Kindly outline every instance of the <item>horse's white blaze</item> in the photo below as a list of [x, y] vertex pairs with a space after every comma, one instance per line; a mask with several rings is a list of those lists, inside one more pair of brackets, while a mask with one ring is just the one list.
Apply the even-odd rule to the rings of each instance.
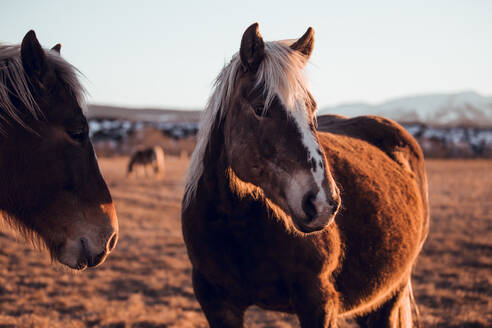
[[290, 210], [298, 217], [304, 217], [305, 215], [304, 211], [302, 207], [302, 201], [305, 194], [311, 187], [311, 177], [304, 171], [298, 171], [293, 174], [289, 179], [286, 189], [286, 194], [287, 200], [289, 204]]
[[319, 189], [314, 204], [317, 208], [324, 208], [327, 201], [327, 196], [323, 187], [322, 186], [323, 181], [327, 178], [325, 170], [323, 157], [320, 148], [319, 144], [312, 131], [309, 125], [306, 110], [297, 110], [293, 111], [289, 111], [290, 116], [294, 119], [298, 127], [302, 137], [302, 141], [308, 153], [308, 161], [313, 162], [314, 164], [311, 171], [315, 183]]

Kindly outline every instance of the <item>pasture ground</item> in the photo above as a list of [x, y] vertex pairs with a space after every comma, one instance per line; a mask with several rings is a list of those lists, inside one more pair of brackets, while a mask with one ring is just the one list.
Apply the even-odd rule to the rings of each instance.
[[[180, 201], [183, 190], [182, 178], [188, 165], [187, 159], [168, 156], [166, 176], [162, 181], [125, 179], [127, 158], [101, 158], [100, 163], [114, 199], [120, 223], [120, 239], [114, 252], [101, 267], [76, 274], [58, 266], [52, 266], [47, 253], [34, 250], [5, 227], [0, 232], [0, 327], [139, 327], [143, 328], [162, 327], [206, 327], [206, 321], [193, 295], [190, 278], [190, 266], [181, 235], [180, 218]], [[430, 235], [414, 271], [414, 288], [424, 327], [490, 327], [492, 323], [492, 161], [430, 160], [427, 164], [429, 178], [432, 222]], [[247, 312], [248, 327], [298, 327], [296, 319], [292, 316], [263, 311], [255, 308]], [[351, 326], [350, 322], [343, 322], [341, 326]]]

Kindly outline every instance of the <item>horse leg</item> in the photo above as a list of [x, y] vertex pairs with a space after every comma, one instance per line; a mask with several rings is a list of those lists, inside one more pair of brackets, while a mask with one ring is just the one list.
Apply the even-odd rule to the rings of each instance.
[[396, 328], [411, 328], [413, 325], [412, 321], [411, 302], [411, 290], [410, 279], [408, 283], [401, 288], [388, 300], [381, 306], [370, 313], [356, 319], [358, 324], [362, 327], [367, 328], [373, 327]]
[[244, 326], [244, 314], [246, 307], [236, 305], [227, 301], [220, 289], [212, 284], [202, 275], [197, 271], [193, 269], [192, 276], [193, 286], [195, 295], [206, 317], [211, 328], [239, 328]]
[[153, 173], [159, 180], [162, 176], [161, 175], [161, 172], [159, 164], [156, 160], [153, 164], [152, 170], [153, 168]]
[[327, 279], [303, 277], [297, 280], [292, 289], [294, 309], [299, 319], [302, 328], [330, 328], [337, 327], [337, 319], [339, 302], [337, 293], [332, 283]]

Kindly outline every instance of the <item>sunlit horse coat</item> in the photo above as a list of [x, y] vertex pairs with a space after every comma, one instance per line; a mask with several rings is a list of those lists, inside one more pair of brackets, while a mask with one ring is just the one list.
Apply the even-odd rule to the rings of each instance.
[[[258, 24], [253, 24], [244, 34], [239, 55], [235, 56], [219, 76], [216, 87], [203, 118], [197, 146], [192, 157], [182, 209], [183, 233], [193, 267], [193, 284], [196, 296], [209, 322], [212, 327], [242, 327], [245, 309], [253, 305], [272, 310], [296, 313], [303, 328], [336, 326], [338, 316], [354, 315], [363, 327], [412, 327], [412, 292], [410, 278], [413, 265], [420, 251], [428, 231], [427, 185], [422, 152], [415, 140], [400, 126], [393, 121], [377, 117], [361, 117], [350, 119], [338, 116], [327, 116], [318, 118], [318, 130], [314, 129], [313, 113], [316, 106], [305, 85], [280, 88], [273, 83], [296, 84], [302, 67], [291, 63], [301, 57], [308, 58], [312, 50], [314, 39], [312, 28], [295, 43], [264, 43], [258, 31]], [[312, 151], [318, 144], [322, 162], [313, 159]], [[325, 174], [321, 185], [316, 183], [320, 166]], [[292, 185], [297, 186], [298, 197], [288, 196]], [[319, 195], [322, 189], [326, 205], [319, 203]], [[301, 202], [304, 213], [296, 210], [297, 202]], [[290, 103], [291, 90], [299, 92]], [[309, 145], [309, 132], [314, 136], [314, 144]]]

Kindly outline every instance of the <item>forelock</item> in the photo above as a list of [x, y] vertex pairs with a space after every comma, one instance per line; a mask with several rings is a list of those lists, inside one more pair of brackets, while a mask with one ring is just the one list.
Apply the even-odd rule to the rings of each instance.
[[[14, 120], [24, 128], [29, 129], [19, 115], [19, 109], [12, 103], [12, 96], [16, 97], [33, 117], [35, 119], [40, 119], [43, 115], [31, 92], [28, 79], [23, 67], [21, 58], [19, 45], [0, 45], [0, 120], [0, 134], [6, 134], [2, 124], [10, 119]], [[59, 54], [49, 50], [45, 50], [47, 62], [53, 66], [58, 76], [73, 94], [76, 98], [80, 106], [85, 106], [85, 91], [79, 81], [78, 76], [80, 73], [76, 68], [62, 58]]]
[[265, 45], [265, 57], [258, 69], [257, 75], [256, 86], [263, 85], [266, 99], [265, 107], [268, 108], [276, 95], [288, 111], [299, 110], [299, 101], [304, 105], [309, 98], [307, 83], [304, 71], [306, 60], [301, 53], [293, 50], [284, 42], [267, 42]]

